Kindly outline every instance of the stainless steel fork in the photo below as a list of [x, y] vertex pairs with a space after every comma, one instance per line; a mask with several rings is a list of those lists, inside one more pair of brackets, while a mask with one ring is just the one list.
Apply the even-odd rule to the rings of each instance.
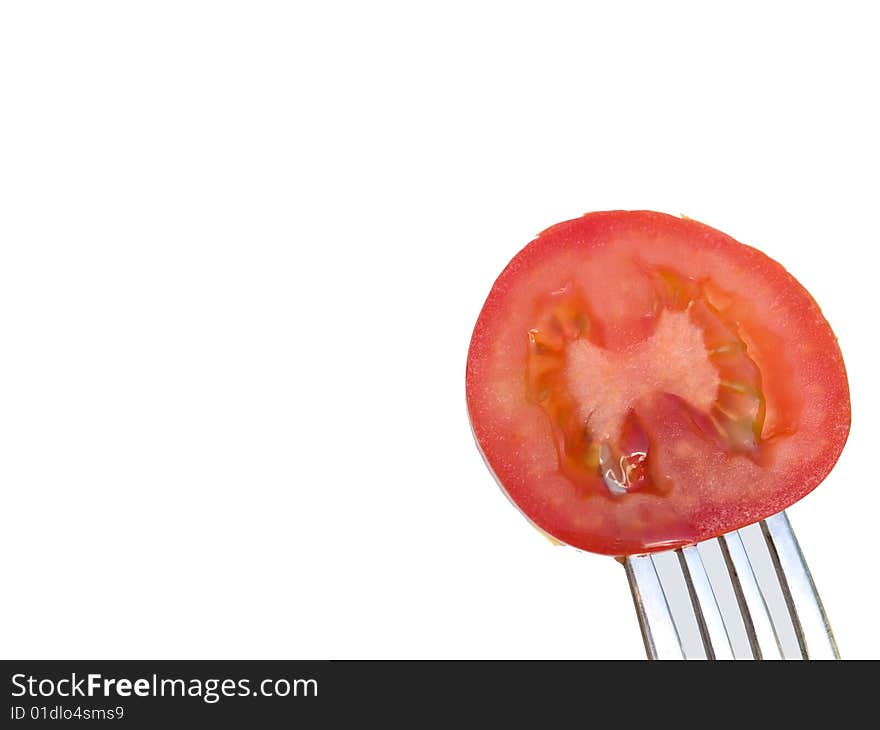
[[797, 659], [839, 659], [839, 653], [826, 615], [811, 575], [785, 512], [781, 512], [751, 527], [729, 533], [715, 539], [671, 551], [628, 557], [623, 560], [649, 659]]

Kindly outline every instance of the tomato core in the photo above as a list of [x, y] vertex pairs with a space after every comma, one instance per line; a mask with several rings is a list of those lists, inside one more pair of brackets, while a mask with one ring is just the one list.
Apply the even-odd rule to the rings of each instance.
[[750, 358], [734, 323], [727, 323], [707, 299], [699, 282], [669, 271], [644, 274], [653, 281], [657, 291], [653, 314], [644, 338], [615, 351], [602, 346], [602, 327], [571, 283], [536, 300], [536, 326], [528, 331], [527, 399], [542, 406], [553, 428], [561, 470], [571, 481], [588, 492], [604, 489], [617, 496], [637, 489], [662, 493], [672, 488], [670, 480], [652, 469], [651, 446], [638, 417], [638, 406], [658, 392], [678, 397], [693, 416], [694, 428], [719, 441], [726, 449], [756, 455], [761, 440], [764, 408], [759, 369]]

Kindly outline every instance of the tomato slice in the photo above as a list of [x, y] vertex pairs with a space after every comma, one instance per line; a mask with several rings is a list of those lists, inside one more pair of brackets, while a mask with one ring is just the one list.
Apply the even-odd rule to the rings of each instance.
[[835, 336], [811, 295], [780, 265], [762, 253], [694, 220], [645, 211], [597, 212], [548, 228], [514, 257], [496, 281], [479, 316], [470, 345], [466, 378], [467, 403], [473, 430], [486, 461], [511, 499], [534, 524], [560, 541], [595, 553], [624, 555], [667, 549], [711, 538], [765, 518], [789, 506], [817, 486], [835, 464], [849, 433], [850, 405], [845, 367]]

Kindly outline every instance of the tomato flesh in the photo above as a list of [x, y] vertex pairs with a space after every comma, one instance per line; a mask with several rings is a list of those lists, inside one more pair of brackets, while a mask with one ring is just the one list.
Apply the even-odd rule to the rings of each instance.
[[491, 469], [515, 503], [538, 527], [561, 541], [591, 551], [621, 555], [663, 549], [713, 537], [775, 513], [810, 491], [825, 477], [841, 451], [849, 429], [849, 397], [843, 361], [833, 333], [810, 295], [778, 264], [761, 253], [695, 221], [653, 212], [594, 213], [547, 230], [515, 257], [496, 282], [476, 324], [466, 368], [468, 407], [476, 438]]

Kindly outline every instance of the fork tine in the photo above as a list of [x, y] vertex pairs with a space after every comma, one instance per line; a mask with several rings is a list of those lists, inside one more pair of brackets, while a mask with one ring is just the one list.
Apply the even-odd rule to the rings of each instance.
[[702, 560], [695, 544], [676, 550], [696, 618], [707, 659], [730, 660], [734, 659], [733, 651], [724, 621]]
[[[752, 564], [756, 554], [751, 545], [747, 551], [740, 530], [717, 538], [724, 567], [715, 559], [713, 570], [722, 570], [710, 580], [697, 544], [655, 555], [631, 556], [623, 559], [648, 657], [652, 659], [684, 659], [686, 654], [682, 636], [688, 640], [687, 656], [694, 653], [699, 640], [708, 659], [733, 659], [734, 653], [728, 629], [734, 630], [741, 618], [753, 657], [757, 659], [780, 659], [785, 657], [782, 639], [790, 636], [793, 629], [803, 659], [839, 659], [839, 653], [819, 596], [786, 514], [781, 512], [760, 523], [761, 534], [767, 550], [758, 549], [764, 559]], [[720, 609], [713, 585], [723, 592], [726, 616]], [[739, 616], [735, 620], [731, 615], [731, 598], [735, 598]], [[673, 559], [674, 552], [678, 569], [666, 568], [666, 558]], [[765, 596], [773, 603], [774, 613], [769, 612]], [[784, 600], [788, 615], [784, 615], [780, 598]], [[689, 609], [684, 607], [685, 594], [690, 600]], [[677, 612], [670, 611], [670, 598]]]
[[783, 658], [781, 645], [772, 620], [741, 537], [738, 530], [718, 538], [719, 543], [741, 614], [754, 659], [775, 660]]
[[839, 653], [826, 615], [811, 575], [785, 512], [781, 512], [761, 522], [761, 526], [788, 608], [802, 654], [805, 659], [840, 659]]
[[675, 625], [658, 575], [652, 559], [650, 555], [625, 557], [624, 563], [638, 617], [647, 655], [651, 659], [684, 659], [684, 654], [678, 632]]

